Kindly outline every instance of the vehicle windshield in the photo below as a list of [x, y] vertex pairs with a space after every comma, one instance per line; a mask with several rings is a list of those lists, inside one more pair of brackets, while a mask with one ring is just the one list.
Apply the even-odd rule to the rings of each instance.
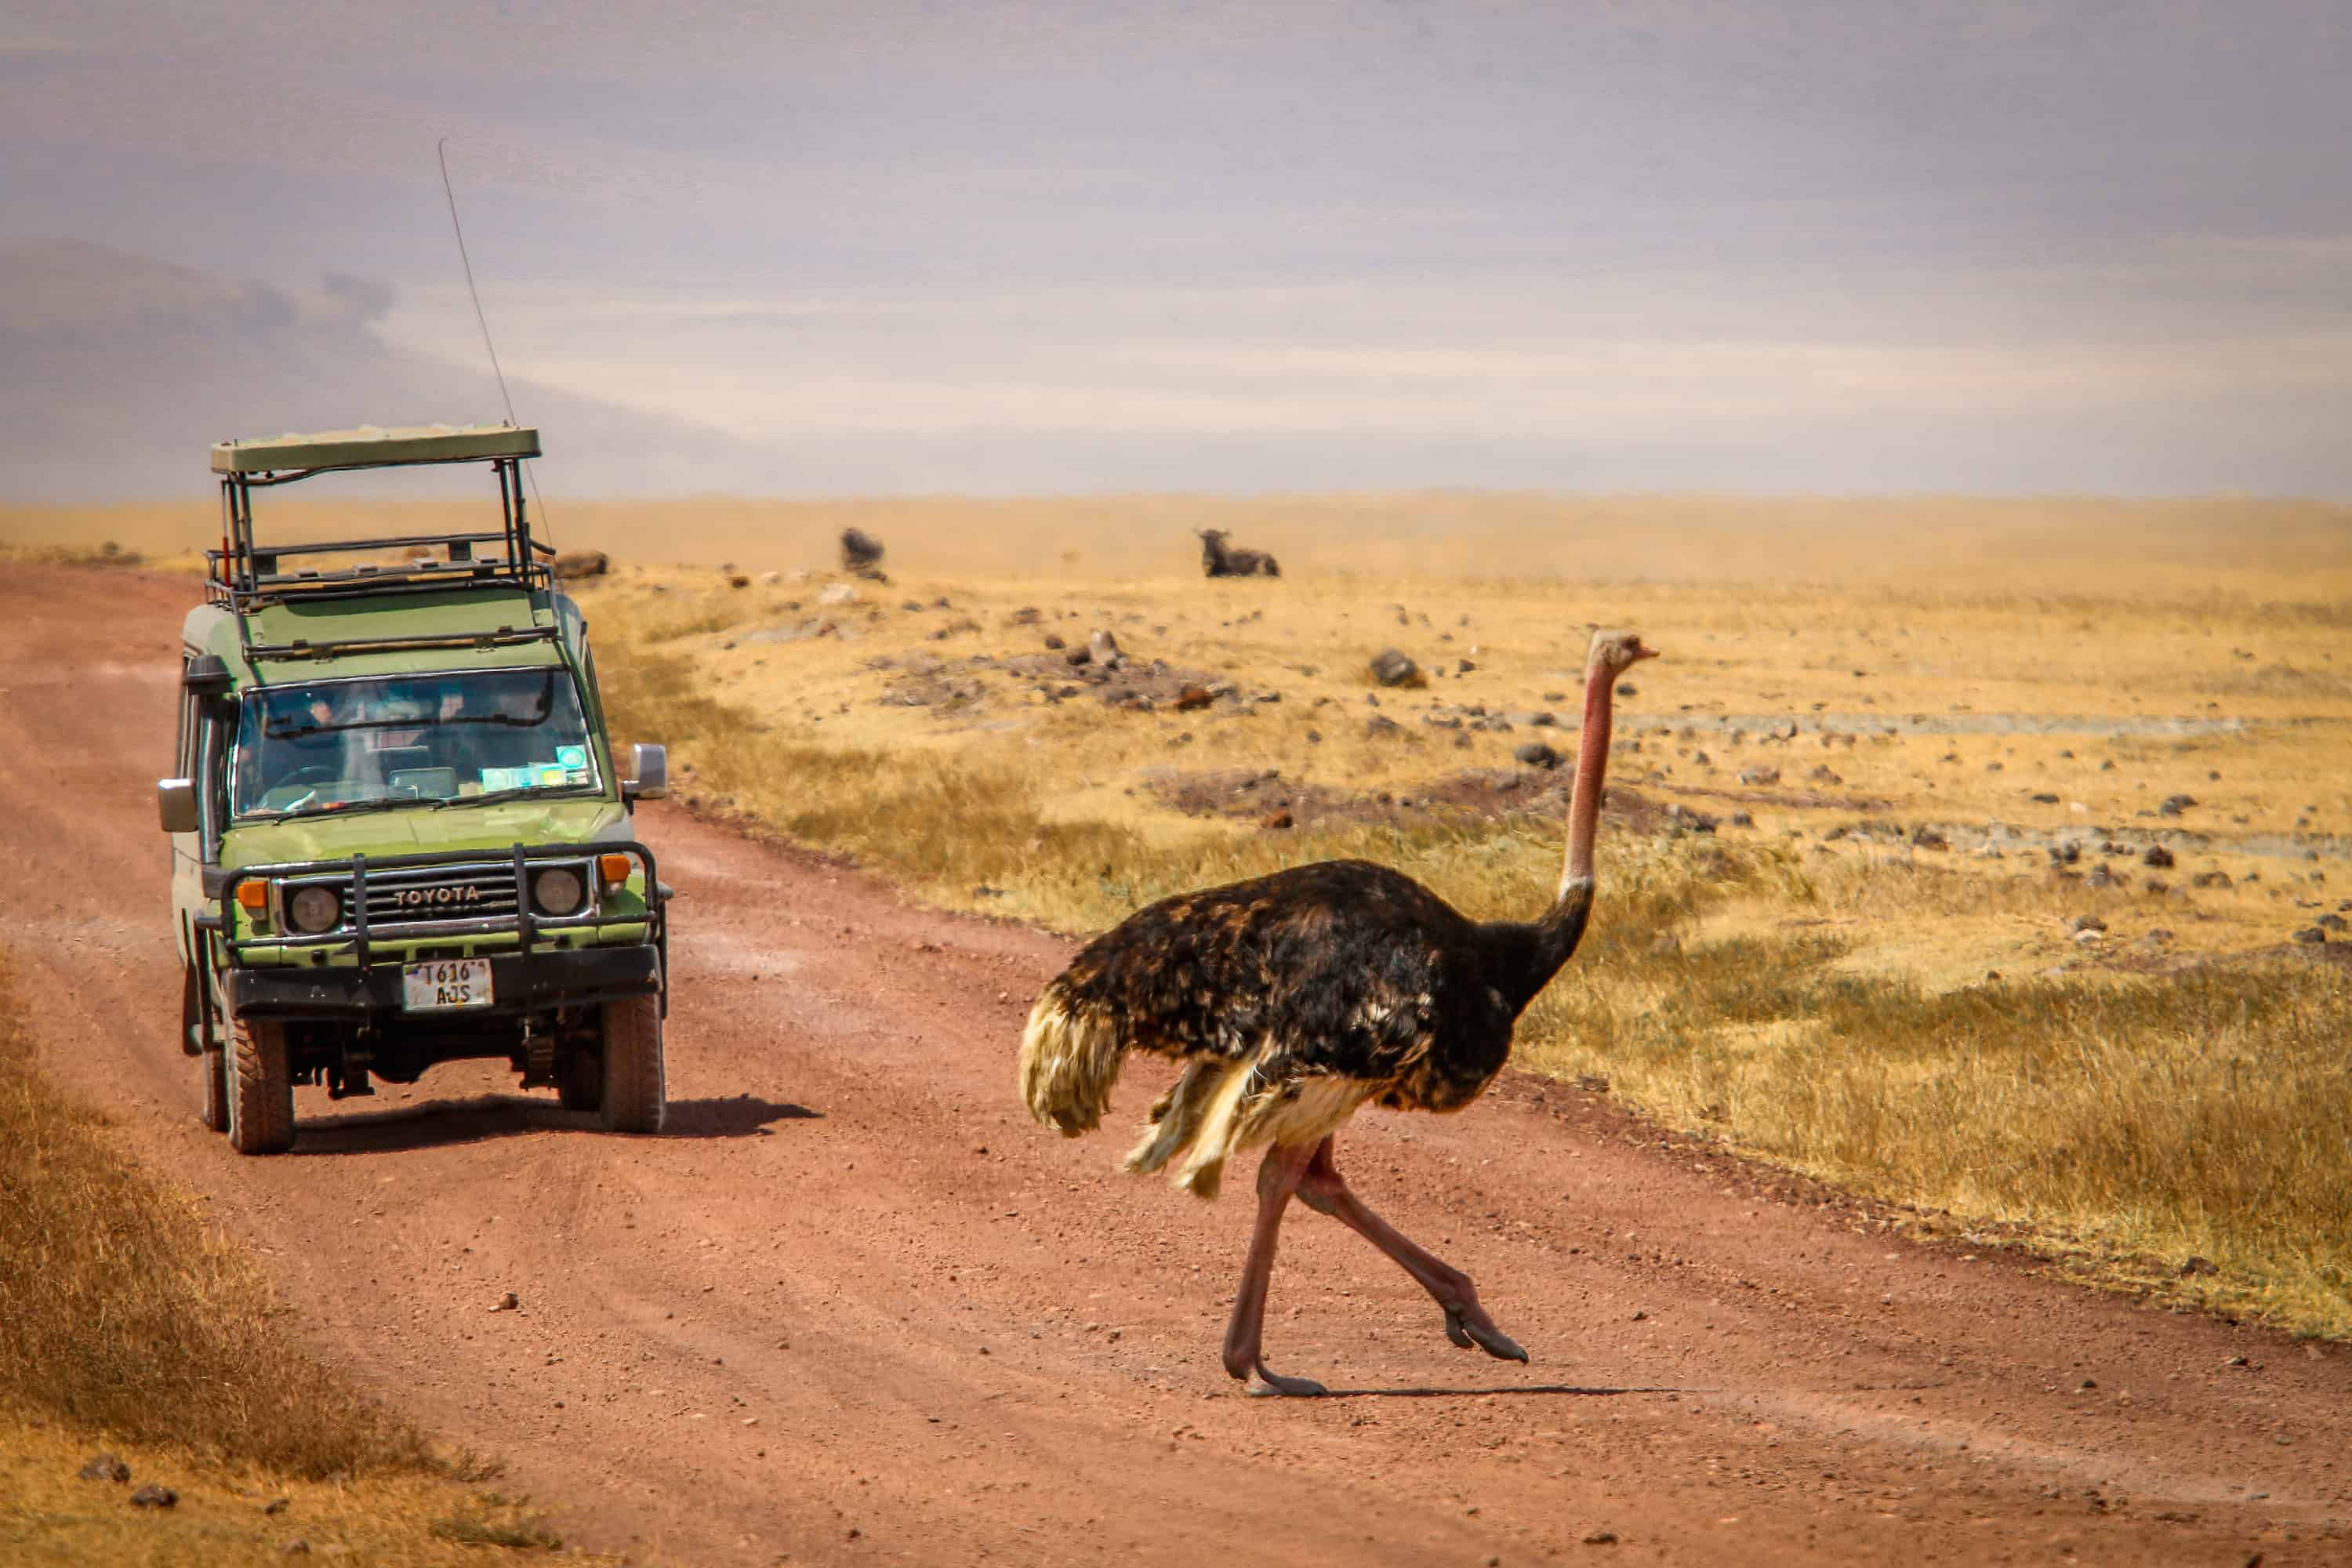
[[251, 689], [243, 698], [232, 777], [232, 815], [239, 818], [284, 816], [425, 804], [457, 805], [540, 793], [573, 795], [602, 790], [572, 677], [560, 667], [530, 668], [321, 681]]

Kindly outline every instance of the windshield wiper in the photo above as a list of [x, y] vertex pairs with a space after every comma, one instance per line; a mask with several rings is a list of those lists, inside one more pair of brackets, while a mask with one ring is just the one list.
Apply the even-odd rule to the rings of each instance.
[[257, 815], [282, 819], [326, 815], [343, 815], [442, 804], [421, 796], [384, 796], [294, 808], [281, 808], [263, 812]]
[[551, 795], [576, 793], [592, 787], [584, 784], [552, 786], [521, 786], [468, 795], [441, 797], [431, 802], [435, 807], [465, 806], [500, 802], [537, 795]]

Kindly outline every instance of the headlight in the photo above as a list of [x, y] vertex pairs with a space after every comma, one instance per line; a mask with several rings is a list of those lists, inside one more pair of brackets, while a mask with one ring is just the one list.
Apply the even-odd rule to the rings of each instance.
[[315, 884], [303, 887], [293, 893], [285, 905], [289, 922], [296, 931], [305, 934], [319, 934], [333, 930], [341, 920], [342, 900], [333, 888]]
[[540, 913], [555, 916], [568, 915], [579, 912], [584, 901], [585, 889], [581, 875], [572, 868], [556, 867], [539, 871], [530, 880], [532, 902]]

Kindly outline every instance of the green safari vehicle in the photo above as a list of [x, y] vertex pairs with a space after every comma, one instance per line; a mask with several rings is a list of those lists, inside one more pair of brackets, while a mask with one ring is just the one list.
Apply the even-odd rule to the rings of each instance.
[[[184, 966], [183, 1048], [201, 1062], [204, 1121], [245, 1154], [282, 1152], [294, 1142], [293, 1087], [323, 1085], [335, 1099], [373, 1094], [374, 1080], [411, 1084], [436, 1062], [504, 1058], [528, 1088], [554, 1087], [564, 1108], [594, 1113], [614, 1131], [657, 1132], [665, 1117], [666, 896], [652, 852], [628, 831], [635, 802], [664, 794], [667, 759], [660, 745], [636, 744], [626, 779], [614, 765], [583, 616], [552, 580], [550, 546], [531, 537], [520, 465], [541, 450], [535, 429], [435, 426], [224, 442], [211, 449], [225, 507], [221, 549], [207, 552], [206, 601], [185, 617], [174, 774], [158, 784], [161, 824], [172, 839], [173, 921]], [[331, 472], [478, 463], [495, 471], [501, 513], [496, 531], [273, 545], [255, 540], [253, 492]]]

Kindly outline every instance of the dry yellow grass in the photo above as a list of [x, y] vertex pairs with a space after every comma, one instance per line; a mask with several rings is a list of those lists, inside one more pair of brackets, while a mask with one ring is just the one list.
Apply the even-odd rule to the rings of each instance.
[[[671, 740], [686, 795], [866, 861], [929, 900], [1087, 931], [1175, 889], [1342, 853], [1392, 862], [1480, 916], [1531, 912], [1557, 868], [1557, 802], [1519, 816], [1434, 809], [1476, 774], [1509, 776], [1517, 744], [1574, 738], [1529, 721], [1546, 709], [1570, 725], [1588, 622], [1632, 625], [1666, 652], [1622, 701], [1612, 786], [1642, 809], [1602, 845], [1602, 909], [1583, 953], [1525, 1021], [1522, 1060], [1563, 1074], [1598, 1074], [1657, 1116], [1880, 1195], [1951, 1212], [1934, 1225], [2085, 1253], [2097, 1278], [2352, 1336], [2346, 969], [2291, 940], [2352, 893], [2352, 510], [2315, 504], [1760, 500], [1435, 495], [1306, 499], [559, 505], [562, 542], [611, 549], [620, 575], [580, 590], [627, 738]], [[1198, 713], [1110, 709], [1042, 646], [1110, 628], [1133, 658], [1231, 682], [1237, 692]], [[183, 508], [176, 539], [155, 517], [0, 518], [0, 532], [181, 549], [203, 520]], [[1189, 527], [1219, 526], [1282, 557], [1284, 579], [1203, 582]], [[835, 532], [854, 522], [887, 541], [893, 581], [826, 605]], [[435, 505], [290, 518], [286, 525], [395, 531], [449, 514]], [[1392, 643], [1432, 669], [1424, 689], [1376, 690], [1364, 661]], [[1724, 819], [1715, 835], [1656, 833], [1667, 805]], [[2069, 926], [2088, 915], [2107, 930], [2084, 943]], [[2221, 1271], [2172, 1277], [2191, 1254]], [[1296, 827], [1257, 825], [1286, 802]]]
[[[553, 1542], [530, 1509], [470, 1483], [479, 1467], [436, 1455], [413, 1427], [364, 1398], [295, 1345], [257, 1269], [204, 1221], [194, 1201], [148, 1178], [116, 1150], [100, 1116], [64, 1097], [37, 1072], [20, 997], [0, 961], [0, 1559], [15, 1564], [276, 1563], [290, 1540], [397, 1567], [483, 1563], [482, 1544], [537, 1552]], [[131, 1482], [80, 1479], [81, 1465], [100, 1449], [129, 1464]], [[170, 1509], [130, 1507], [131, 1489], [150, 1483], [169, 1488], [178, 1499]]]

